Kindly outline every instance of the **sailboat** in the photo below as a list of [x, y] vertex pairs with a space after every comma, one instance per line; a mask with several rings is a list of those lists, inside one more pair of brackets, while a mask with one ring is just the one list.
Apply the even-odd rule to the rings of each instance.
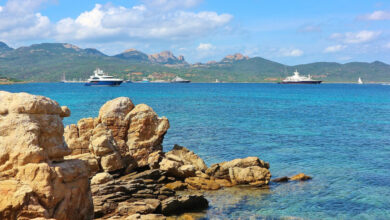
[[358, 80], [358, 84], [363, 84], [363, 82], [359, 76]]

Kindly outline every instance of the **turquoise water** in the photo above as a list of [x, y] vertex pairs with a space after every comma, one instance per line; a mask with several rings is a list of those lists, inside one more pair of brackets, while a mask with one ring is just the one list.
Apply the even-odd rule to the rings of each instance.
[[1, 85], [0, 89], [13, 92], [26, 92], [47, 96], [70, 108], [72, 112], [72, 116], [63, 120], [65, 124], [75, 123], [82, 117], [96, 117], [100, 106], [108, 100], [121, 96], [130, 97], [135, 104], [144, 103], [148, 104], [161, 116], [168, 116], [171, 126], [164, 140], [165, 151], [170, 149], [176, 143], [186, 146], [201, 156], [208, 165], [237, 157], [256, 156], [271, 163], [271, 172], [274, 178], [303, 172], [314, 177], [313, 181], [298, 183], [272, 184], [269, 189], [230, 189], [209, 193], [210, 208], [205, 215], [206, 218], [279, 219], [294, 217], [308, 219], [390, 219], [390, 86], [376, 85], [329, 84], [313, 85], [241, 84], [124, 84], [119, 87], [86, 87], [81, 84], [70, 84], [52, 83], [50, 84], [35, 84]]

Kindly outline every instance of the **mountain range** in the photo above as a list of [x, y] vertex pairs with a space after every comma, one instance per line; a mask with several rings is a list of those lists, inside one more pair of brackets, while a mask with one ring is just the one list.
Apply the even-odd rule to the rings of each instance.
[[83, 49], [71, 44], [63, 43], [43, 43], [14, 49], [0, 41], [0, 77], [14, 78], [26, 81], [48, 82], [60, 80], [65, 73], [67, 79], [87, 79], [94, 69], [98, 67], [110, 74], [127, 79], [138, 80], [144, 77], [154, 80], [169, 80], [177, 76], [196, 82], [213, 82], [217, 79], [226, 82], [275, 82], [291, 74], [296, 69], [303, 75], [311, 74], [314, 79], [319, 79], [328, 82], [356, 82], [359, 76], [366, 82], [390, 82], [390, 65], [377, 61], [371, 63], [363, 62], [354, 62], [343, 64], [332, 62], [320, 62], [291, 66], [275, 62], [259, 57], [250, 58], [239, 53], [226, 56], [222, 60], [191, 64], [185, 61], [183, 56], [175, 56], [172, 52], [168, 51], [149, 55], [135, 49], [129, 49], [117, 55], [109, 56], [96, 49], [90, 48]]

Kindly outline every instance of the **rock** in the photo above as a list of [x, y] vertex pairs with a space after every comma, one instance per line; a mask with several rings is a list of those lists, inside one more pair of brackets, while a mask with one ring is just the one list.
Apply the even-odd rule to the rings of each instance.
[[94, 119], [92, 118], [85, 118], [78, 121], [77, 125], [73, 124], [69, 125], [65, 128], [64, 137], [66, 142], [68, 146], [72, 151], [72, 155], [76, 155], [80, 154], [89, 153], [89, 142], [91, 135], [92, 137], [92, 132], [94, 128]]
[[130, 202], [125, 202], [119, 203], [116, 213], [120, 215], [125, 216], [131, 214], [139, 213], [140, 214], [149, 214], [154, 212], [159, 208], [161, 204], [160, 200], [156, 199], [143, 199], [145, 200], [129, 203]]
[[168, 175], [180, 178], [195, 177], [197, 171], [206, 171], [207, 167], [202, 159], [194, 153], [186, 148], [178, 145], [175, 145], [173, 149], [165, 154], [165, 156], [160, 163], [160, 169], [166, 171]]
[[250, 167], [243, 168], [239, 167], [233, 167], [229, 169], [229, 175], [230, 181], [234, 184], [243, 184], [254, 183], [251, 185], [256, 185], [258, 186], [262, 185], [266, 185], [269, 183], [271, 175], [270, 171], [266, 168], [264, 168], [257, 166], [252, 166]]
[[289, 177], [285, 176], [283, 177], [276, 178], [271, 180], [271, 182], [288, 182], [289, 181]]
[[154, 169], [152, 170], [148, 170], [138, 173], [132, 175], [132, 174], [122, 177], [121, 180], [126, 180], [141, 179], [145, 180], [146, 179], [158, 180], [162, 176], [164, 175], [164, 172], [158, 169]]
[[165, 156], [174, 155], [181, 159], [182, 162], [183, 160], [184, 165], [190, 165], [194, 166], [197, 171], [201, 171], [204, 172], [207, 168], [207, 167], [204, 161], [197, 155], [195, 153], [184, 147], [179, 145], [174, 145], [173, 149], [165, 154], [167, 155]]
[[289, 178], [291, 181], [304, 181], [312, 179], [312, 177], [310, 176], [305, 175], [304, 173], [299, 173], [301, 174], [298, 174]]
[[179, 214], [185, 212], [197, 211], [199, 210], [206, 209], [208, 206], [208, 201], [201, 195], [187, 195], [185, 196], [172, 197], [162, 201], [162, 213], [165, 215]]
[[187, 189], [187, 184], [180, 181], [174, 181], [176, 182], [169, 183], [165, 185], [165, 187], [173, 190], [176, 191]]
[[109, 130], [103, 125], [99, 123], [94, 129], [91, 136], [89, 149], [91, 153], [95, 156], [100, 163], [103, 170], [107, 172], [114, 171], [121, 169], [123, 169], [125, 165], [119, 152], [116, 143], [113, 138], [110, 130]]
[[241, 168], [254, 167], [256, 166], [262, 168], [269, 169], [269, 163], [265, 162], [261, 160], [257, 157], [246, 157], [248, 158], [236, 159], [230, 161], [214, 164], [209, 168], [206, 170], [206, 174], [210, 176], [212, 176], [219, 179], [226, 179], [230, 180], [230, 177], [229, 172], [230, 168]]
[[216, 182], [212, 180], [199, 177], [191, 177], [185, 179], [185, 183], [189, 184], [188, 185], [188, 188], [193, 189], [200, 190], [198, 189], [209, 190], [216, 190], [221, 188], [221, 185]]
[[63, 157], [68, 155], [72, 152], [63, 141], [64, 129], [61, 118], [68, 115], [67, 108], [61, 108], [58, 103], [46, 97], [32, 95], [25, 93], [11, 93], [0, 91], [0, 192], [2, 193], [0, 203], [0, 219], [25, 219], [40, 218], [65, 220], [66, 219], [93, 219], [93, 207], [88, 177], [88, 169], [85, 162], [75, 159], [66, 161]]
[[93, 177], [94, 175], [100, 171], [99, 163], [98, 162], [94, 155], [90, 153], [83, 153], [85, 154], [74, 155], [70, 155], [65, 157], [65, 159], [78, 159], [82, 160], [87, 164], [88, 170], [88, 175], [89, 177]]
[[139, 167], [148, 166], [148, 161], [149, 155], [155, 152], [162, 150], [162, 142], [165, 135], [169, 127], [169, 123], [168, 119], [164, 117], [158, 118], [157, 114], [148, 106], [144, 104], [139, 104], [132, 110], [130, 112], [126, 117], [130, 119], [129, 126], [127, 137], [127, 146], [128, 146], [130, 155], [137, 161]]
[[159, 163], [161, 162], [165, 155], [164, 154], [162, 151], [158, 151], [151, 153], [148, 158], [148, 165], [150, 169], [155, 169], [159, 168]]
[[72, 114], [71, 113], [70, 109], [66, 106], [61, 106], [62, 113], [61, 111], [60, 117], [65, 118], [63, 117], [68, 117]]
[[91, 180], [91, 185], [94, 185], [103, 184], [112, 180], [113, 180], [112, 174], [111, 176], [109, 173], [105, 172], [101, 173], [99, 173], [94, 176]]
[[134, 214], [132, 215], [131, 215], [125, 218], [125, 220], [165, 220], [166, 218], [166, 217], [160, 214], [150, 214], [144, 215], [138, 214]]
[[127, 114], [134, 108], [134, 105], [130, 99], [126, 97], [121, 97], [114, 99], [107, 102], [100, 108], [98, 119], [98, 123], [105, 125], [112, 133], [112, 135], [118, 145], [119, 150], [122, 156], [127, 154], [128, 148], [125, 142], [127, 135], [127, 131], [129, 128], [129, 120], [125, 119]]

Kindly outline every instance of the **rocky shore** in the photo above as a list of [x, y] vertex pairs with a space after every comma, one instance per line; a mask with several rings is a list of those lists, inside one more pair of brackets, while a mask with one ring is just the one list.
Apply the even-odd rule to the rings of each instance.
[[[201, 192], [239, 185], [265, 186], [269, 184], [271, 176], [268, 163], [256, 157], [241, 158], [207, 166], [203, 160], [193, 152], [183, 146], [175, 145], [171, 151], [165, 153], [162, 145], [164, 136], [169, 128], [168, 118], [158, 116], [151, 107], [144, 104], [134, 105], [129, 98], [121, 97], [109, 101], [102, 106], [97, 117], [80, 119], [77, 124], [73, 124], [64, 128], [62, 119], [71, 115], [69, 109], [48, 98], [24, 93], [0, 92], [0, 219], [164, 219], [168, 216], [203, 210], [209, 206]], [[272, 180], [276, 182], [311, 179], [302, 173], [292, 178], [286, 177]], [[177, 190], [190, 190], [186, 195], [177, 195]]]

